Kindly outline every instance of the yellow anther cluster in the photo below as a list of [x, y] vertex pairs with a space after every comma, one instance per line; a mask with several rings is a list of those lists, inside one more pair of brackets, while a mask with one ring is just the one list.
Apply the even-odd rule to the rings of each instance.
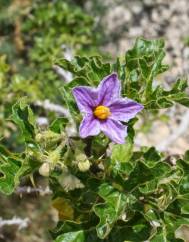
[[102, 106], [97, 106], [95, 109], [93, 113], [95, 117], [96, 117], [101, 120], [104, 120], [108, 118], [111, 114], [110, 109], [108, 107], [104, 106], [100, 105]]

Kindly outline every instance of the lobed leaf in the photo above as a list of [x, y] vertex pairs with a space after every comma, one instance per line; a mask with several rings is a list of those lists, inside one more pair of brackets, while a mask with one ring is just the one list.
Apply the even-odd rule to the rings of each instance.
[[96, 214], [100, 219], [100, 221], [96, 228], [97, 229], [97, 233], [99, 238], [104, 239], [110, 232], [113, 227], [113, 226], [117, 220], [119, 220], [125, 209], [126, 205], [127, 198], [126, 197], [123, 193], [117, 191], [111, 186], [105, 183], [105, 184], [100, 185], [98, 194], [105, 200], [105, 203], [94, 205], [93, 209]]
[[11, 153], [2, 146], [0, 146], [0, 192], [1, 192], [7, 195], [10, 195], [18, 185], [20, 181], [20, 179], [23, 175], [25, 172], [27, 168], [21, 158]]
[[27, 104], [25, 99], [22, 99], [15, 104], [14, 105], [12, 109], [12, 114], [11, 118], [18, 126], [19, 127], [26, 142], [33, 142], [35, 135], [36, 126], [35, 122], [35, 118], [33, 113], [31, 109]]

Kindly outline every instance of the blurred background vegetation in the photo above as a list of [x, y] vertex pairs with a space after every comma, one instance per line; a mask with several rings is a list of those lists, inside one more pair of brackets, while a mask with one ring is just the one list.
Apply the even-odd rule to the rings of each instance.
[[[1, 91], [0, 100], [0, 137], [6, 137], [0, 141], [13, 151], [18, 151], [22, 149], [22, 142], [19, 138], [16, 127], [9, 119], [12, 105], [21, 97], [27, 96], [30, 103], [37, 117], [53, 119], [57, 114], [52, 111], [46, 110], [41, 103], [48, 101], [60, 105], [64, 103], [64, 98], [60, 91], [61, 83], [70, 77], [68, 73], [61, 71], [54, 63], [55, 59], [64, 57], [71, 59], [75, 55], [91, 56], [101, 54], [106, 59], [112, 60], [118, 55], [124, 55], [125, 51], [130, 47], [136, 37], [141, 36], [149, 38], [165, 37], [168, 52], [167, 61], [171, 65], [170, 73], [164, 77], [167, 86], [176, 79], [176, 75], [188, 75], [189, 71], [188, 61], [189, 57], [189, 28], [188, 24], [189, 18], [189, 8], [187, 0], [174, 1], [162, 0], [114, 0], [97, 1], [82, 0], [0, 0], [0, 87]], [[48, 234], [48, 228], [53, 226], [57, 219], [57, 211], [51, 207], [49, 198], [40, 193], [21, 194], [19, 192], [7, 198], [0, 194], [0, 218], [9, 219], [15, 216], [23, 218], [29, 218], [29, 225], [24, 229], [19, 230], [17, 226], [8, 226], [0, 227], [0, 241], [31, 242], [47, 242], [51, 240]], [[171, 147], [171, 153], [183, 153], [188, 145], [188, 136], [186, 136]], [[155, 124], [160, 133], [170, 135], [169, 126], [176, 127], [179, 120], [169, 123], [163, 112], [162, 118], [165, 122], [165, 126]], [[159, 141], [152, 131], [150, 137], [139, 135], [140, 141], [143, 137], [144, 144], [157, 144]], [[166, 113], [166, 117], [182, 115], [186, 110], [180, 107]], [[36, 185], [44, 187], [46, 181], [38, 179]], [[24, 185], [31, 185], [31, 181], [24, 181]], [[150, 125], [147, 130], [155, 128]]]
[[[57, 115], [53, 112], [46, 111], [43, 107], [38, 107], [36, 103], [46, 100], [58, 104], [64, 103], [64, 101], [59, 89], [64, 78], [57, 73], [57, 67], [53, 66], [54, 59], [65, 57], [69, 59], [78, 54], [83, 55], [98, 54], [103, 35], [96, 23], [95, 18], [92, 14], [88, 14], [84, 7], [85, 3], [82, 1], [60, 0], [54, 1], [32, 0], [0, 0], [0, 86], [1, 90], [0, 103], [0, 136], [4, 138], [0, 141], [13, 151], [21, 151], [23, 142], [18, 134], [16, 126], [9, 121], [12, 105], [21, 97], [27, 96], [29, 102], [38, 117], [47, 117], [50, 121]], [[51, 241], [48, 231], [49, 225], [53, 226], [57, 220], [57, 212], [51, 208], [50, 201], [47, 196], [43, 197], [37, 192], [26, 194], [21, 197], [19, 192], [8, 198], [1, 195], [0, 202], [1, 207], [7, 209], [0, 209], [0, 218], [6, 219], [10, 219], [16, 216], [23, 218], [29, 218], [29, 225], [26, 220], [27, 228], [19, 230], [18, 225], [0, 227], [0, 241], [17, 241], [21, 242], [42, 241]], [[37, 187], [45, 187], [44, 181], [37, 180]], [[24, 185], [31, 185], [31, 182], [26, 180]]]

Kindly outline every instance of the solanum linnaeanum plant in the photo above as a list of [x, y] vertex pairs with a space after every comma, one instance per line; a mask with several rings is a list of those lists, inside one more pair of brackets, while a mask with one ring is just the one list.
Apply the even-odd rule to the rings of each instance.
[[126, 126], [121, 123], [120, 121], [126, 122], [133, 118], [139, 111], [143, 109], [142, 105], [129, 99], [124, 99], [120, 97], [121, 91], [121, 85], [116, 73], [114, 73], [104, 78], [104, 79], [100, 84], [97, 89], [89, 87], [76, 87], [73, 89], [73, 93], [80, 111], [84, 114], [84, 118], [80, 126], [80, 137], [84, 138], [97, 135], [102, 131], [113, 141], [120, 144], [125, 143], [125, 139], [127, 132]]
[[[139, 242], [143, 241], [158, 242], [167, 242], [184, 241], [176, 236], [176, 230], [184, 224], [189, 225], [189, 155], [188, 151], [172, 164], [169, 157], [159, 152], [153, 147], [143, 147], [141, 142], [141, 149], [136, 152], [134, 145], [135, 129], [134, 125], [137, 121], [136, 113], [139, 119], [144, 120], [143, 113], [153, 113], [163, 108], [168, 108], [177, 103], [189, 107], [189, 97], [186, 91], [188, 85], [186, 79], [178, 79], [169, 90], [164, 90], [161, 85], [152, 85], [157, 75], [167, 70], [167, 65], [163, 65], [164, 51], [164, 42], [160, 40], [147, 40], [139, 38], [132, 49], [126, 52], [125, 58], [117, 58], [115, 63], [105, 63], [100, 56], [84, 57], [76, 56], [73, 61], [58, 59], [55, 63], [73, 74], [73, 80], [68, 83], [62, 83], [63, 105], [69, 113], [69, 117], [58, 117], [45, 129], [41, 129], [36, 123], [34, 113], [27, 103], [27, 99], [21, 99], [13, 106], [11, 120], [22, 130], [20, 135], [26, 148], [20, 153], [9, 152], [4, 146], [0, 146], [0, 191], [5, 194], [12, 194], [18, 185], [22, 185], [22, 178], [35, 174], [35, 180], [39, 174], [46, 176], [53, 194], [52, 203], [59, 213], [59, 220], [56, 227], [50, 232], [55, 242], [122, 242], [126, 241]], [[76, 132], [71, 133], [70, 130], [77, 128]]]

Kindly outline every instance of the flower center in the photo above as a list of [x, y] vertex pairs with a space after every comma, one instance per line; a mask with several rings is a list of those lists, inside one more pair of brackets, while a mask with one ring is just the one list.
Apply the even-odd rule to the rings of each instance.
[[96, 116], [98, 119], [103, 120], [107, 119], [111, 114], [110, 109], [108, 107], [104, 106], [100, 105], [102, 106], [97, 106], [94, 111], [93, 113], [95, 117]]

